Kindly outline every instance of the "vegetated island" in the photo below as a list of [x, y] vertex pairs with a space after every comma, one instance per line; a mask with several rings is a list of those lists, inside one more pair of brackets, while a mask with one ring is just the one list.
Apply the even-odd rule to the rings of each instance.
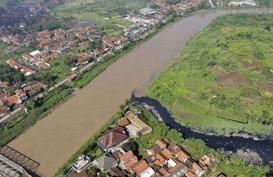
[[150, 86], [148, 90], [149, 96], [158, 100], [171, 111], [180, 123], [196, 130], [224, 135], [230, 135], [234, 133], [244, 133], [249, 134], [263, 138], [272, 138], [273, 111], [273, 79], [272, 42], [273, 38], [271, 29], [273, 20], [272, 15], [239, 14], [234, 15], [227, 15], [219, 17], [212, 22], [205, 30], [191, 40], [180, 55], [176, 58], [172, 65], [161, 74]]

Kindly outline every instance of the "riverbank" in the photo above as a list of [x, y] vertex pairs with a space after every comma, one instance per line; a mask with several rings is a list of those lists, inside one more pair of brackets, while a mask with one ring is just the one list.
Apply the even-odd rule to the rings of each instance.
[[[273, 67], [271, 60], [273, 55], [267, 52], [271, 47], [267, 41], [271, 41], [272, 31], [265, 32], [265, 27], [272, 23], [273, 19], [271, 15], [263, 14], [238, 14], [222, 16], [216, 19], [199, 34], [191, 40], [169, 68], [162, 72], [158, 78], [154, 80], [148, 90], [148, 95], [158, 100], [172, 112], [180, 123], [199, 131], [206, 132], [215, 133], [219, 135], [233, 135], [237, 136], [242, 133], [263, 138], [271, 137], [273, 133], [273, 115], [271, 111], [272, 107], [272, 95], [273, 91], [271, 88], [272, 77], [266, 73], [268, 69]], [[249, 51], [254, 51], [257, 53], [249, 53]]]
[[[170, 112], [156, 100], [148, 97], [137, 97], [133, 96], [132, 99], [142, 104], [147, 106], [144, 107], [149, 110], [152, 114], [171, 128], [175, 129], [181, 132], [185, 139], [189, 139], [194, 138], [203, 140], [206, 144], [208, 146], [215, 149], [221, 149], [225, 150], [228, 154], [237, 153], [247, 160], [251, 159], [255, 161], [252, 162], [260, 162], [269, 166], [273, 170], [272, 158], [273, 151], [271, 147], [273, 146], [273, 140], [255, 140], [251, 138], [246, 138], [234, 136], [229, 137], [203, 133], [202, 132], [198, 132], [184, 126], [176, 121], [176, 120]], [[255, 154], [247, 159], [244, 155], [245, 151], [251, 151], [251, 154]]]
[[[251, 154], [251, 158], [247, 158], [252, 162], [247, 163], [243, 162], [242, 159], [232, 153], [214, 149], [207, 147], [202, 140], [188, 139], [183, 139], [182, 133], [165, 125], [163, 122], [158, 122], [154, 116], [144, 107], [139, 103], [131, 100], [120, 106], [121, 108], [118, 113], [107, 122], [100, 131], [97, 132], [95, 136], [97, 137], [111, 127], [117, 126], [117, 120], [122, 117], [124, 117], [124, 115], [131, 107], [136, 109], [141, 113], [137, 116], [154, 130], [151, 133], [137, 137], [133, 137], [129, 138], [127, 142], [120, 147], [128, 150], [128, 148], [132, 150], [139, 160], [146, 157], [146, 151], [142, 150], [151, 148], [151, 145], [159, 139], [165, 139], [177, 144], [182, 147], [190, 153], [192, 157], [196, 160], [200, 159], [203, 155], [210, 152], [214, 154], [219, 161], [218, 166], [214, 172], [207, 172], [207, 176], [216, 176], [221, 173], [223, 173], [229, 176], [239, 175], [243, 175], [247, 176], [251, 175], [260, 176], [269, 172], [269, 169], [267, 167], [260, 165], [259, 167], [252, 164], [250, 166], [250, 163], [255, 161], [259, 162], [259, 159], [256, 154], [248, 150], [240, 150], [236, 153], [242, 157], [246, 157], [246, 153]], [[57, 177], [63, 176], [67, 172], [80, 154], [87, 154], [93, 158], [91, 159], [96, 159], [104, 153], [102, 149], [96, 144], [96, 138], [92, 137], [86, 144], [82, 146], [78, 152], [72, 156], [68, 162], [60, 169], [58, 171], [55, 175]], [[90, 169], [85, 169], [86, 174], [93, 174], [94, 176], [94, 171], [98, 172], [102, 175], [106, 175], [106, 173], [102, 173], [94, 167]], [[239, 164], [234, 162], [242, 162]], [[135, 147], [134, 150], [130, 148]], [[229, 161], [231, 163], [225, 163]]]
[[27, 131], [8, 144], [13, 148], [37, 161], [41, 164], [37, 172], [45, 176], [52, 176], [58, 168], [64, 164], [70, 157], [75, 152], [93, 135], [118, 111], [119, 107], [125, 99], [129, 99], [133, 90], [138, 94], [145, 94], [145, 90], [150, 83], [161, 71], [167, 67], [184, 46], [186, 42], [193, 36], [200, 31], [217, 16], [229, 13], [224, 11], [216, 11], [200, 15], [198, 14], [182, 19], [172, 24], [167, 26], [149, 40], [138, 46], [118, 60], [93, 79], [92, 82], [81, 89], [74, 92], [75, 95], [64, 104], [41, 120]]

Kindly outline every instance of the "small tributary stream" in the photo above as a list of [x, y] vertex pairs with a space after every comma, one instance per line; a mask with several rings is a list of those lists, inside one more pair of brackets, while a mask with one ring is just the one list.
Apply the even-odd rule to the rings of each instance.
[[132, 99], [138, 102], [147, 106], [152, 107], [149, 111], [154, 114], [156, 112], [163, 122], [171, 128], [180, 131], [183, 135], [184, 138], [193, 138], [200, 139], [204, 140], [209, 147], [216, 149], [223, 149], [229, 151], [235, 152], [240, 149], [248, 149], [256, 153], [263, 159], [263, 163], [269, 165], [273, 169], [273, 140], [255, 140], [252, 138], [247, 138], [236, 136], [237, 137], [232, 136], [228, 137], [224, 136], [208, 135], [204, 133], [200, 133], [192, 130], [178, 123], [169, 111], [156, 100], [145, 96], [143, 97], [134, 97], [133, 95]]

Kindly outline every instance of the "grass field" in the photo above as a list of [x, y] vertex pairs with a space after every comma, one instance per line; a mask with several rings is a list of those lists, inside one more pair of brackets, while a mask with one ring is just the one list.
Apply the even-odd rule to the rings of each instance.
[[202, 32], [191, 40], [183, 51], [169, 68], [158, 77], [151, 85], [148, 90], [150, 96], [158, 100], [171, 110], [181, 123], [193, 128], [200, 130], [224, 134], [241, 131], [258, 135], [271, 135], [273, 130], [272, 126], [273, 122], [273, 47], [272, 43], [273, 39], [273, 32], [271, 28], [273, 21], [273, 17], [269, 15], [248, 15], [238, 14], [236, 15], [229, 15], [217, 18]]
[[111, 37], [118, 34], [122, 33], [123, 29], [119, 26], [127, 27], [133, 24], [131, 22], [121, 17], [120, 15], [125, 14], [129, 12], [138, 12], [140, 8], [145, 7], [148, 3], [144, 0], [114, 0], [110, 1], [98, 0], [80, 0], [78, 1], [74, 0], [72, 1], [56, 7], [53, 11], [60, 17], [71, 17], [79, 19], [90, 20], [94, 22], [94, 26], [104, 32]]

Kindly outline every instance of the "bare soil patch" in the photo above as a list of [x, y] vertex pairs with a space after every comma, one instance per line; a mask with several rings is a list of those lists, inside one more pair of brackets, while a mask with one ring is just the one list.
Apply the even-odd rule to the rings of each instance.
[[262, 65], [260, 62], [256, 61], [249, 60], [247, 61], [243, 61], [241, 62], [242, 64], [245, 68], [256, 67], [261, 67]]
[[273, 83], [266, 83], [264, 84], [259, 84], [258, 87], [260, 90], [267, 92], [273, 92]]
[[232, 73], [225, 74], [218, 77], [217, 80], [218, 85], [224, 87], [234, 87], [247, 86], [251, 86], [251, 83], [247, 76], [239, 72], [230, 72]]

